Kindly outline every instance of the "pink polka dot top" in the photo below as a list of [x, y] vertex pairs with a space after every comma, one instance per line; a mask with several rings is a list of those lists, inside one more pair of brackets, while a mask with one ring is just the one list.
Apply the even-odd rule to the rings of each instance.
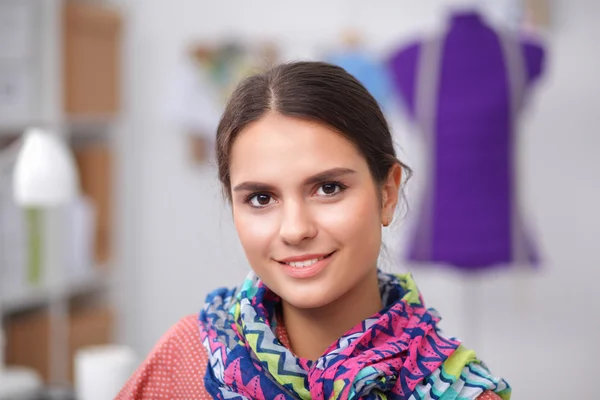
[[[138, 369], [131, 377], [116, 398], [117, 400], [150, 399], [187, 399], [208, 400], [212, 398], [204, 388], [204, 376], [208, 361], [208, 355], [200, 340], [200, 332], [198, 326], [197, 316], [191, 315], [182, 319], [165, 334]], [[278, 325], [276, 335], [283, 345], [290, 349], [289, 339], [282, 325]], [[492, 392], [487, 392], [478, 397], [478, 400], [502, 400]]]

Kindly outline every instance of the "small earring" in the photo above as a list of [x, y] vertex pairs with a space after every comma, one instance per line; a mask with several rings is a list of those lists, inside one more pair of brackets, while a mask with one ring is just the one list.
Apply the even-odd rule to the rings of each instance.
[[387, 215], [382, 222], [382, 224], [385, 228], [386, 227], [390, 225], [390, 219]]

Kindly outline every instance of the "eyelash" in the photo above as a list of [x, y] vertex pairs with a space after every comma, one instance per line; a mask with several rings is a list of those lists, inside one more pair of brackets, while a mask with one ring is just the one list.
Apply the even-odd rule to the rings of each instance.
[[338, 181], [327, 181], [322, 183], [317, 187], [320, 188], [321, 188], [326, 185], [334, 185], [338, 187], [339, 187], [340, 191], [332, 194], [327, 195], [327, 194], [324, 196], [330, 197], [334, 196], [342, 192], [346, 189], [347, 189], [347, 186], [342, 183]]
[[[321, 188], [326, 185], [335, 185], [340, 188], [339, 192], [333, 193], [334, 194], [325, 195], [325, 197], [332, 197], [342, 192], [349, 187], [341, 182], [337, 181], [326, 181], [319, 184], [317, 188]], [[273, 197], [272, 195], [266, 192], [254, 192], [247, 195], [244, 199], [244, 203], [249, 204], [253, 198], [259, 195], [267, 195]], [[251, 206], [257, 208], [262, 208], [265, 206], [261, 207]]]

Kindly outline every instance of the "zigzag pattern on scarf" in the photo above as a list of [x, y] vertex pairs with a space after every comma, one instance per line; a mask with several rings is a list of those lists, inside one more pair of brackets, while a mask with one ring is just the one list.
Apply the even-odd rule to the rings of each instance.
[[[330, 376], [321, 375], [320, 371], [310, 371], [310, 381], [317, 383], [310, 390], [314, 393], [322, 392], [326, 394], [334, 391], [343, 397], [352, 394], [358, 396], [366, 395], [365, 390], [371, 391], [375, 389], [394, 392], [400, 395], [412, 392], [416, 385], [440, 365], [457, 346], [458, 342], [442, 339], [435, 332], [436, 319], [431, 317], [424, 309], [406, 307], [403, 303], [398, 303], [370, 329], [359, 332], [360, 336], [359, 340], [345, 347], [324, 367], [330, 371], [334, 371], [336, 387], [332, 386]], [[354, 358], [357, 366], [354, 370], [342, 369], [349, 358]], [[404, 361], [396, 356], [404, 354]], [[401, 371], [399, 377], [394, 371]], [[369, 374], [364, 373], [368, 367]], [[412, 341], [404, 340], [409, 337]], [[393, 362], [388, 361], [394, 357]]]
[[205, 378], [205, 387], [215, 398], [226, 399], [266, 398], [279, 400], [290, 399], [441, 399], [464, 400], [474, 398], [485, 389], [495, 390], [506, 398], [510, 397], [510, 388], [502, 379], [494, 377], [468, 353], [460, 349], [458, 340], [442, 338], [437, 327], [439, 319], [435, 311], [426, 309], [410, 275], [398, 276], [380, 274], [380, 288], [385, 307], [382, 311], [358, 324], [326, 350], [323, 356], [314, 362], [296, 357], [274, 335], [276, 305], [281, 300], [266, 288], [255, 276], [251, 275], [240, 290], [222, 290], [214, 292], [207, 299], [207, 303], [200, 315], [200, 327], [202, 340], [209, 353], [210, 363]]
[[295, 357], [287, 350], [282, 351], [278, 345], [270, 343], [264, 340], [264, 333], [261, 331], [249, 331], [245, 331], [249, 343], [251, 343], [251, 348], [259, 357], [263, 366], [273, 375], [280, 384], [291, 389], [295, 392], [303, 391], [308, 383], [306, 372], [301, 367], [297, 362]]

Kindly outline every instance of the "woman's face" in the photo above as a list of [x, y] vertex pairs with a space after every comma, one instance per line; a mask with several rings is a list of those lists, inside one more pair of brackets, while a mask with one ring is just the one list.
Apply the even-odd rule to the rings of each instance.
[[292, 306], [305, 309], [321, 307], [331, 303], [362, 283], [375, 270], [381, 243], [381, 225], [390, 220], [397, 198], [397, 188], [384, 188], [383, 205], [380, 196], [381, 188], [374, 182], [365, 159], [349, 141], [327, 126], [273, 113], [269, 113], [243, 130], [232, 146], [230, 168], [233, 217], [240, 240], [251, 267], [267, 286]]

